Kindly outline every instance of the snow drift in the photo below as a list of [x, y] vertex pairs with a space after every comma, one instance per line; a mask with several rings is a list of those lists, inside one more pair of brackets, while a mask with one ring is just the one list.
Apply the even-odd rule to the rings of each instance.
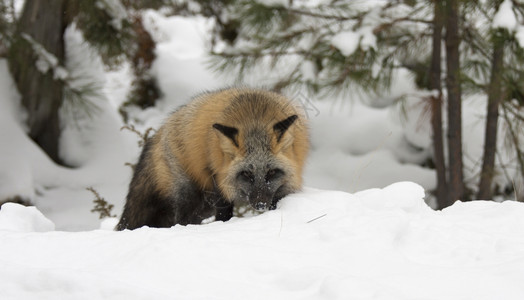
[[[521, 283], [524, 273], [524, 204], [510, 201], [502, 203], [488, 202], [458, 203], [441, 212], [431, 210], [423, 201], [424, 189], [414, 183], [402, 182], [380, 189], [372, 189], [354, 194], [307, 189], [303, 193], [291, 195], [282, 200], [277, 210], [246, 218], [235, 218], [225, 223], [215, 222], [205, 225], [175, 226], [169, 229], [142, 228], [134, 231], [117, 232], [104, 230], [71, 233], [54, 231], [36, 232], [49, 230], [48, 219], [31, 209], [12, 204], [0, 212], [0, 298], [5, 299], [241, 299], [524, 299], [524, 287]], [[1, 226], [5, 219], [14, 216], [21, 220], [32, 220], [33, 233], [22, 222], [18, 228], [8, 221], [9, 227]]]

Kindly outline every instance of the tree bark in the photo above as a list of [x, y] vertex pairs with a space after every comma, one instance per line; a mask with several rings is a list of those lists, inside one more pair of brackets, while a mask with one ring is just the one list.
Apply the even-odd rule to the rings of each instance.
[[437, 91], [439, 95], [433, 95], [430, 100], [431, 102], [431, 123], [433, 134], [434, 162], [437, 175], [437, 185], [436, 194], [438, 207], [441, 208], [443, 203], [449, 203], [448, 196], [448, 186], [446, 174], [446, 167], [444, 153], [442, 122], [442, 100], [441, 71], [441, 60], [442, 56], [441, 51], [442, 34], [444, 18], [443, 13], [443, 8], [440, 0], [434, 0], [434, 12], [431, 62], [429, 70], [429, 89], [433, 91]]
[[154, 106], [157, 100], [161, 97], [161, 93], [155, 78], [151, 74], [151, 68], [156, 58], [155, 50], [156, 45], [150, 34], [144, 27], [141, 16], [137, 14], [133, 19], [132, 25], [136, 38], [137, 48], [131, 60], [135, 78], [133, 82], [133, 94], [130, 98], [130, 103], [137, 105], [143, 109]]
[[462, 130], [461, 101], [461, 89], [459, 47], [460, 42], [459, 29], [459, 0], [448, 0], [446, 3], [446, 33], [445, 37], [446, 51], [446, 63], [447, 69], [446, 84], [448, 95], [448, 129], [447, 136], [448, 140], [449, 174], [449, 194], [448, 201], [442, 204], [444, 208], [448, 206], [458, 199], [463, 199], [464, 193], [463, 171], [462, 148]]
[[14, 41], [9, 51], [9, 67], [22, 98], [22, 103], [28, 114], [27, 122], [29, 130], [29, 136], [56, 162], [60, 163], [58, 148], [60, 132], [60, 125], [58, 112], [63, 100], [63, 82], [54, 78], [53, 70], [49, 69], [45, 74], [35, 66], [38, 58], [29, 42], [23, 38], [21, 34], [27, 34], [36, 42], [43, 46], [46, 51], [54, 55], [61, 64], [64, 60], [64, 44], [63, 37], [66, 26], [65, 17], [65, 8], [66, 0], [45, 1], [41, 0], [25, 1], [23, 12], [18, 22]]
[[487, 116], [484, 143], [484, 151], [482, 168], [477, 198], [487, 200], [492, 198], [492, 184], [494, 173], [495, 158], [497, 142], [497, 135], [499, 112], [499, 106], [502, 96], [503, 98], [502, 87], [502, 77], [504, 42], [502, 41], [494, 41], [492, 58], [491, 75], [488, 93]]

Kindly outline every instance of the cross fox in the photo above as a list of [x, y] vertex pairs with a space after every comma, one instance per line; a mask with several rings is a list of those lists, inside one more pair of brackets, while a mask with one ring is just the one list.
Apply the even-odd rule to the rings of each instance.
[[216, 220], [228, 221], [232, 216], [234, 203], [248, 203], [255, 209], [261, 211], [274, 209], [278, 201], [285, 196], [301, 189], [303, 169], [309, 146], [308, 128], [305, 117], [293, 102], [280, 94], [264, 90], [245, 88], [230, 88], [201, 94], [169, 116], [163, 126], [146, 142], [137, 164], [130, 184], [126, 202], [117, 230], [134, 229], [146, 225], [152, 227], [170, 227], [176, 224], [200, 224], [202, 220], [215, 214]]

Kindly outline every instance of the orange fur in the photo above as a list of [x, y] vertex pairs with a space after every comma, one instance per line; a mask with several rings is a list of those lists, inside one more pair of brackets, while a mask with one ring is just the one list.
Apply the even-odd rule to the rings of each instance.
[[154, 227], [168, 227], [178, 224], [198, 224], [214, 212], [217, 220], [228, 220], [232, 215], [233, 202], [242, 201], [257, 209], [274, 209], [278, 200], [290, 193], [300, 190], [302, 183], [302, 173], [309, 146], [308, 131], [306, 120], [300, 109], [284, 96], [268, 91], [243, 88], [233, 88], [201, 94], [173, 113], [159, 130], [146, 144], [135, 169], [120, 222], [117, 226], [118, 230], [137, 228], [146, 225]]
[[[228, 173], [228, 169], [235, 160], [245, 155], [244, 137], [247, 130], [257, 124], [263, 124], [269, 133], [273, 124], [293, 114], [299, 115], [299, 120], [287, 132], [284, 140], [277, 144], [275, 137], [271, 142], [271, 148], [275, 156], [285, 161], [293, 172], [293, 185], [298, 191], [302, 184], [302, 173], [309, 146], [306, 121], [300, 110], [289, 100], [283, 96], [269, 91], [240, 88], [232, 88], [210, 93], [206, 93], [196, 97], [192, 102], [176, 111], [167, 121], [163, 127], [164, 131], [160, 134], [168, 141], [170, 150], [180, 163], [185, 171], [199, 184], [202, 189], [211, 190], [213, 186], [212, 175], [216, 174], [219, 181]], [[212, 128], [214, 123], [219, 123], [239, 129], [239, 148], [234, 147], [222, 135]], [[247, 101], [248, 105], [234, 112], [229, 112], [236, 99], [242, 96], [252, 97]], [[272, 100], [262, 107], [257, 97]], [[166, 181], [159, 177], [158, 181]]]

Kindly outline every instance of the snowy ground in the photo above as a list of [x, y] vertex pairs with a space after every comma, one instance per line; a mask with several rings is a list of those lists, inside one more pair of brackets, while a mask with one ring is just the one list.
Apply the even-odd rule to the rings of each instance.
[[[135, 161], [140, 150], [134, 133], [119, 130], [123, 124], [116, 110], [129, 89], [130, 75], [127, 66], [114, 72], [105, 72], [98, 58], [91, 55], [78, 33], [71, 29], [67, 31], [69, 70], [99, 80], [103, 93], [95, 100], [100, 110], [91, 119], [81, 115], [63, 115], [70, 122], [62, 138], [61, 153], [76, 169], [67, 169], [54, 165], [25, 134], [16, 93], [5, 62], [0, 60], [0, 173], [0, 199], [19, 194], [32, 201], [38, 209], [7, 204], [0, 212], [0, 299], [152, 299], [440, 299], [524, 299], [524, 204], [508, 201], [501, 203], [485, 202], [459, 203], [441, 212], [431, 210], [424, 202], [425, 191], [435, 188], [435, 171], [419, 166], [430, 153], [428, 118], [419, 118], [424, 108], [416, 99], [407, 98], [407, 119], [398, 118], [398, 108], [370, 108], [349, 97], [321, 99], [301, 94], [292, 95], [304, 103], [310, 118], [312, 149], [304, 177], [307, 188], [302, 193], [283, 199], [279, 209], [258, 216], [198, 226], [176, 226], [171, 229], [141, 229], [131, 232], [112, 232], [112, 220], [101, 221], [92, 212], [94, 196], [84, 188], [92, 186], [109, 202], [115, 205], [113, 212], [120, 215], [132, 170], [124, 163]], [[205, 68], [204, 48], [208, 23], [205, 19], [165, 18], [151, 12], [144, 21], [156, 40], [158, 59], [153, 69], [165, 94], [165, 99], [152, 109], [132, 112], [134, 125], [140, 130], [159, 126], [168, 113], [197, 93], [232, 83], [225, 75], [215, 76]], [[465, 101], [464, 112], [466, 175], [469, 184], [474, 184], [478, 172], [483, 124], [480, 120], [485, 99], [473, 97]], [[388, 98], [413, 89], [408, 78], [404, 78]]]
[[441, 212], [432, 211], [423, 201], [424, 190], [416, 184], [403, 182], [380, 189], [374, 189], [354, 194], [308, 189], [304, 192], [285, 198], [278, 209], [258, 216], [194, 226], [176, 226], [170, 229], [143, 228], [135, 231], [117, 232], [102, 230], [73, 233], [52, 231], [54, 225], [36, 210], [13, 204], [0, 210], [0, 297], [4, 299], [308, 299], [524, 299], [524, 205], [513, 201], [501, 203], [487, 202], [459, 203]]

